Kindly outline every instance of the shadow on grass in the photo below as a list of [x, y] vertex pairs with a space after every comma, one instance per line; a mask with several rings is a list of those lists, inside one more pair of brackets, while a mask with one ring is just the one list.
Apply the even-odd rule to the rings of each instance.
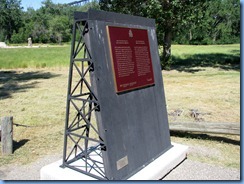
[[220, 136], [222, 135], [217, 135], [215, 136], [206, 134], [196, 133], [183, 132], [177, 131], [170, 131], [170, 135], [175, 137], [186, 138], [196, 139], [207, 140], [213, 141], [226, 143], [236, 145], [240, 145], [240, 141], [235, 140], [225, 137]]
[[28, 139], [24, 139], [17, 142], [15, 141], [13, 141], [13, 152], [14, 152], [23, 146], [28, 142], [31, 140]]
[[170, 69], [174, 69], [183, 72], [195, 73], [196, 72], [202, 71], [203, 70], [198, 68], [203, 67], [208, 67], [219, 68], [223, 70], [233, 70], [240, 71], [240, 51], [236, 50], [231, 51], [233, 54], [212, 53], [206, 54], [201, 54], [187, 55], [183, 56], [185, 58], [183, 59], [179, 57], [173, 56], [172, 57], [172, 64], [170, 68]]
[[20, 92], [24, 92], [28, 89], [33, 88], [39, 83], [37, 80], [42, 79], [48, 79], [59, 76], [58, 74], [53, 74], [49, 72], [43, 72], [39, 71], [31, 72], [26, 72], [8, 71], [0, 71], [0, 99], [11, 98], [13, 93]]

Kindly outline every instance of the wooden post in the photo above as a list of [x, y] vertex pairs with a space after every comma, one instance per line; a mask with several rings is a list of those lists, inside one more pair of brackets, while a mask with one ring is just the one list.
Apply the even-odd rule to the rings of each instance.
[[13, 152], [13, 117], [4, 117], [2, 118], [1, 119], [1, 142], [2, 146], [1, 151], [2, 149], [2, 155], [6, 155], [14, 153]]

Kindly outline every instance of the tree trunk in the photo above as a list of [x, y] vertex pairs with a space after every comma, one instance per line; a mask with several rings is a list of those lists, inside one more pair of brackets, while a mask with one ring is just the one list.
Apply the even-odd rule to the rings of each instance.
[[189, 41], [193, 40], [192, 39], [192, 31], [190, 29], [189, 34]]
[[171, 50], [172, 33], [172, 24], [170, 23], [167, 24], [167, 29], [165, 29], [163, 47], [163, 60], [162, 67], [168, 69], [170, 68], [170, 64]]
[[[166, 17], [164, 27], [165, 31], [164, 32], [163, 49], [163, 53], [162, 60], [163, 58], [162, 64], [162, 68], [170, 68], [170, 63], [171, 49], [172, 31], [173, 27], [171, 26], [173, 25], [172, 21], [172, 17], [168, 17], [170, 16]], [[168, 0], [164, 0], [162, 3], [163, 8], [164, 12], [168, 12], [170, 11], [172, 7], [171, 6], [171, 2]]]

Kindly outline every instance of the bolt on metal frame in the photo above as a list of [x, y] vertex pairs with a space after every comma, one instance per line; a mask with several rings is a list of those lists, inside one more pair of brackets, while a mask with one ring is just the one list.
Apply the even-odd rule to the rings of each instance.
[[85, 39], [89, 31], [87, 20], [74, 20], [72, 38], [71, 52], [68, 85], [65, 127], [64, 143], [63, 158], [63, 163], [61, 167], [66, 167], [87, 175], [97, 179], [107, 179], [105, 174], [102, 156], [102, 150], [104, 151], [106, 147], [103, 140], [100, 135], [96, 123], [91, 119], [95, 119], [93, 115], [95, 111], [99, 111], [99, 103], [97, 98], [88, 79], [90, 73], [94, 72], [94, 67], [92, 57]]

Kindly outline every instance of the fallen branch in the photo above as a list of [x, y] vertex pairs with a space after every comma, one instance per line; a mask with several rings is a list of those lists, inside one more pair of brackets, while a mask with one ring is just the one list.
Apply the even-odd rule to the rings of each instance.
[[176, 131], [195, 132], [213, 133], [220, 134], [225, 134], [240, 135], [240, 123], [179, 123], [171, 122], [173, 123], [169, 123], [169, 126], [170, 130]]

